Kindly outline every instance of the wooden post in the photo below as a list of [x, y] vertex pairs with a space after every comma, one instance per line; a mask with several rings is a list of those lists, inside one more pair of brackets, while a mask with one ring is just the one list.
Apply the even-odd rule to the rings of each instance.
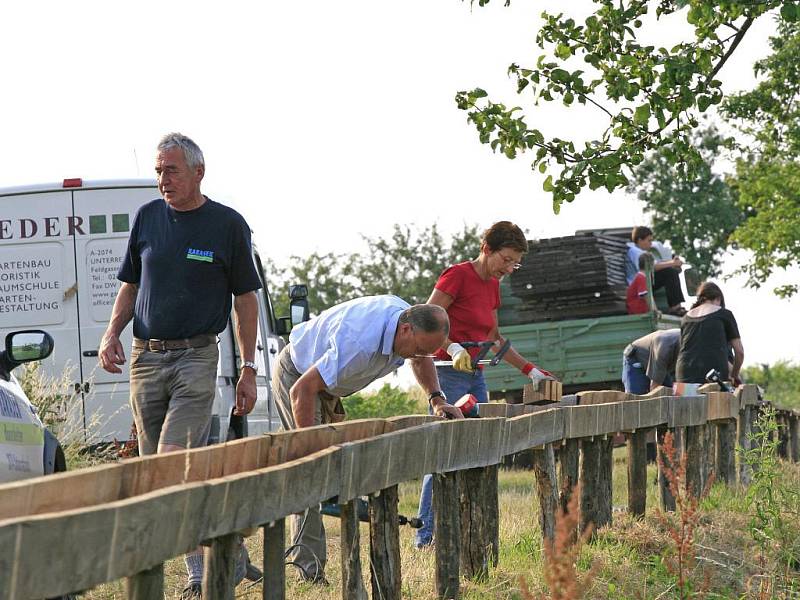
[[778, 438], [779, 442], [777, 452], [778, 450], [778, 456], [788, 460], [789, 456], [789, 431], [788, 416], [786, 412], [781, 411], [781, 412], [776, 413], [776, 419], [778, 427]]
[[800, 418], [793, 413], [789, 418], [790, 457], [792, 462], [800, 462]]
[[694, 496], [699, 497], [703, 495], [712, 472], [712, 466], [709, 459], [709, 424], [693, 426], [687, 426], [685, 430], [685, 438], [687, 458], [686, 475], [686, 489]]
[[[657, 453], [660, 460], [658, 471], [660, 505], [662, 510], [666, 512], [672, 512], [676, 510], [676, 506], [675, 499], [669, 488], [669, 483], [664, 468], [671, 469], [672, 465], [670, 458], [663, 452], [663, 445], [665, 436], [668, 430], [665, 426], [657, 428]], [[678, 458], [676, 448], [676, 463]]]
[[466, 577], [472, 579], [482, 579], [488, 576], [489, 568], [497, 565], [499, 550], [498, 465], [492, 465], [459, 471], [460, 476], [461, 552], [460, 561], [461, 573]]
[[706, 468], [704, 463], [706, 450], [704, 442], [704, 433], [701, 426], [688, 426], [684, 428], [685, 434], [685, 451], [687, 455], [685, 488], [693, 496], [698, 497], [702, 494], [705, 477]]
[[581, 451], [582, 457], [580, 470], [581, 506], [580, 530], [584, 532], [589, 525], [593, 527], [593, 535], [596, 530], [612, 521], [612, 453], [613, 447], [611, 438], [603, 439], [599, 436], [594, 438], [581, 440]]
[[203, 598], [213, 598], [217, 600], [235, 600], [235, 588], [234, 577], [235, 565], [239, 550], [239, 535], [232, 533], [211, 540], [211, 545], [205, 548], [204, 559], [205, 563], [202, 591]]
[[[563, 442], [559, 454], [560, 471], [559, 474], [559, 503], [562, 513], [566, 514], [568, 511], [568, 507], [572, 494], [579, 482], [580, 442], [578, 439], [568, 439]], [[578, 532], [577, 528], [571, 532], [573, 542], [577, 540]]]
[[559, 451], [559, 503], [562, 511], [566, 512], [571, 496], [573, 490], [579, 481], [580, 441], [577, 439], [565, 439]]
[[164, 591], [164, 579], [163, 564], [159, 564], [149, 569], [138, 573], [126, 579], [126, 590], [128, 600], [149, 600], [153, 598], [162, 598]]
[[280, 519], [262, 528], [263, 536], [263, 575], [262, 598], [266, 600], [284, 600], [285, 596], [285, 519]]
[[[762, 432], [758, 421], [761, 414], [760, 408], [755, 405], [751, 407], [749, 423], [749, 429], [751, 437], [750, 442], [750, 449], [760, 448], [761, 444], [761, 439], [757, 436]], [[758, 468], [758, 464], [757, 462], [751, 465], [751, 470], [755, 472]]]
[[647, 480], [647, 445], [648, 429], [641, 429], [628, 434], [627, 445], [628, 460], [627, 464], [628, 476], [628, 512], [637, 517], [643, 517], [646, 510]]
[[433, 474], [433, 498], [434, 520], [435, 558], [436, 562], [435, 571], [435, 582], [437, 597], [442, 600], [456, 600], [459, 596], [460, 529], [460, 516], [458, 510], [454, 507], [459, 507], [459, 487], [457, 471], [452, 473]]
[[360, 540], [359, 521], [357, 509], [358, 500], [355, 499], [340, 505], [341, 517], [341, 548], [342, 582], [342, 598], [358, 600], [367, 600], [367, 594], [363, 581], [360, 554]]
[[[744, 450], [750, 449], [750, 441], [751, 407], [747, 404], [739, 411], [738, 426], [738, 446]], [[739, 483], [745, 487], [749, 486], [752, 480], [752, 471], [750, 465], [740, 457], [739, 466]]]
[[395, 485], [384, 489], [369, 498], [370, 560], [371, 581], [372, 597], [388, 600], [399, 600], [401, 596], [401, 568], [399, 540], [398, 489]]
[[544, 540], [555, 541], [555, 524], [556, 509], [559, 502], [554, 452], [552, 444], [545, 444], [543, 449], [533, 449], [533, 468], [537, 484], [537, 489], [540, 508], [539, 520]]
[[727, 485], [732, 487], [736, 482], [736, 422], [733, 418], [716, 424], [717, 443], [716, 446], [716, 477]]

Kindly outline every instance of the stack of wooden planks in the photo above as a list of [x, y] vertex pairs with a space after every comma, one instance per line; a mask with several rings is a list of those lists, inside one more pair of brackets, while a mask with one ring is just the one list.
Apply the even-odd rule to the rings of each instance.
[[522, 266], [510, 276], [511, 293], [519, 301], [514, 303], [516, 322], [531, 322], [626, 314], [625, 294], [627, 286], [625, 276], [626, 242], [618, 237], [589, 233], [529, 242], [529, 251], [523, 260]]

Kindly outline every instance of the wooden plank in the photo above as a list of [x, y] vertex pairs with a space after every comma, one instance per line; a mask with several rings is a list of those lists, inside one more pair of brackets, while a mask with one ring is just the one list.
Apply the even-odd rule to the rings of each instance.
[[462, 575], [468, 579], [483, 580], [488, 576], [490, 568], [497, 565], [499, 553], [499, 518], [497, 465], [468, 469], [459, 472], [461, 529], [460, 566]]
[[460, 531], [460, 514], [452, 507], [459, 506], [459, 485], [457, 472], [439, 474], [433, 474], [434, 537], [436, 541], [435, 548], [435, 584], [437, 597], [442, 600], [459, 599]]
[[402, 415], [402, 416], [387, 417], [384, 432], [387, 433], [421, 425], [430, 423], [439, 422], [441, 418], [430, 415]]
[[285, 519], [281, 518], [262, 527], [263, 537], [263, 568], [262, 599], [267, 600], [284, 600], [286, 596], [285, 566]]
[[439, 466], [437, 453], [443, 422], [440, 418], [435, 421], [385, 434], [379, 437], [341, 444], [342, 458], [341, 481], [339, 495], [340, 502], [346, 502], [356, 497], [373, 493], [405, 481], [418, 478], [427, 473], [436, 471]]
[[706, 393], [708, 401], [707, 415], [708, 421], [723, 421], [734, 418], [738, 415], [739, 407], [739, 400], [732, 393], [719, 391], [711, 391]]
[[498, 417], [509, 418], [519, 416], [531, 411], [531, 407], [521, 404], [510, 404], [503, 402], [478, 403], [478, 415], [481, 417]]
[[501, 462], [504, 449], [505, 429], [506, 420], [501, 418], [482, 418], [480, 419], [464, 419], [443, 421], [439, 424], [440, 428], [437, 438], [437, 468], [430, 472], [446, 472], [492, 465]]
[[628, 512], [639, 519], [645, 515], [647, 490], [647, 439], [650, 429], [638, 429], [634, 432], [627, 434], [627, 453], [628, 459], [627, 464]]
[[236, 559], [239, 551], [239, 540], [236, 534], [233, 533], [211, 540], [211, 545], [204, 549], [204, 571], [202, 591], [204, 598], [212, 598], [222, 600], [235, 600], [235, 585], [234, 580]]
[[358, 500], [351, 500], [340, 505], [341, 515], [341, 557], [342, 579], [342, 598], [357, 600], [367, 600], [367, 594], [363, 581], [360, 554], [360, 535], [358, 513], [356, 504]]
[[619, 391], [611, 390], [609, 391], [582, 391], [577, 393], [578, 399], [578, 405], [594, 405], [630, 401], [636, 397], [631, 394]]
[[735, 419], [729, 419], [726, 421], [718, 422], [715, 427], [717, 440], [716, 453], [716, 478], [727, 485], [732, 487], [736, 482], [736, 423]]
[[506, 423], [504, 448], [501, 453], [508, 455], [524, 450], [560, 440], [564, 438], [564, 412], [560, 409], [548, 409], [521, 416], [508, 419]]
[[[340, 467], [338, 448], [330, 448], [291, 463], [203, 483], [192, 483], [156, 491], [146, 495], [79, 510], [6, 520], [0, 523], [0, 541], [16, 530], [21, 537], [12, 544], [0, 548], [0, 564], [11, 564], [13, 585], [8, 597], [50, 597], [132, 575], [193, 549], [203, 540], [271, 521], [301, 510], [337, 493]], [[230, 493], [237, 490], [236, 478], [252, 478], [254, 485], [245, 487], [253, 496], [237, 496]], [[36, 567], [44, 563], [58, 566], [44, 571]], [[80, 552], [75, 552], [75, 540], [84, 540]]]
[[401, 566], [399, 542], [398, 499], [397, 486], [393, 486], [369, 497], [370, 562], [372, 598], [379, 598], [389, 600], [401, 600]]
[[151, 600], [154, 598], [162, 598], [164, 594], [164, 575], [163, 564], [159, 564], [152, 568], [127, 578], [126, 583], [126, 596], [128, 600]]
[[643, 428], [648, 428], [657, 426], [668, 423], [670, 403], [669, 397], [661, 397], [645, 398], [627, 401], [621, 405], [622, 415], [621, 431], [633, 431]]
[[611, 404], [602, 404], [570, 407], [564, 408], [565, 414], [565, 438], [582, 438], [615, 433], [622, 430], [623, 422], [622, 423], [623, 403], [613, 403]]
[[556, 515], [559, 499], [554, 452], [552, 444], [546, 444], [543, 448], [533, 450], [533, 468], [537, 486], [537, 495], [539, 503], [539, 523], [544, 539], [551, 543], [555, 542], [556, 524]]
[[558, 381], [543, 380], [539, 382], [538, 389], [534, 390], [533, 384], [526, 384], [523, 389], [523, 404], [534, 404], [556, 402], [560, 401], [563, 394], [563, 384]]
[[702, 425], [706, 423], [708, 419], [708, 401], [705, 395], [698, 396], [682, 396], [672, 397], [670, 411], [668, 426], [671, 428]]

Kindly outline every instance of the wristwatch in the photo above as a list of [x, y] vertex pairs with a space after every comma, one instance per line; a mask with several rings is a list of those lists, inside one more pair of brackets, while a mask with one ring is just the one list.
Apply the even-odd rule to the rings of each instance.
[[440, 390], [436, 390], [432, 392], [429, 394], [428, 401], [430, 406], [431, 404], [433, 399], [437, 397], [438, 397], [442, 398], [446, 403], [446, 397], [444, 393]]
[[258, 374], [258, 367], [256, 363], [252, 361], [243, 361], [241, 365], [242, 368], [247, 367], [251, 368], [254, 372], [256, 374]]

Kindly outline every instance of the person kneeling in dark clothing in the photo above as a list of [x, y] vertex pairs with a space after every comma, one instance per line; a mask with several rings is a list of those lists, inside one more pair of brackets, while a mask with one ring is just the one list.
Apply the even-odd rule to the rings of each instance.
[[[657, 290], [664, 287], [666, 292], [669, 308], [668, 313], [682, 317], [686, 312], [682, 304], [685, 300], [680, 285], [679, 270], [683, 263], [680, 258], [675, 257], [670, 260], [664, 260], [655, 263], [653, 289]], [[628, 243], [626, 274], [628, 285], [632, 283], [639, 269], [639, 258], [644, 252], [649, 252], [653, 242], [653, 233], [651, 229], [645, 226], [638, 226], [633, 228], [631, 237], [632, 241]]]

